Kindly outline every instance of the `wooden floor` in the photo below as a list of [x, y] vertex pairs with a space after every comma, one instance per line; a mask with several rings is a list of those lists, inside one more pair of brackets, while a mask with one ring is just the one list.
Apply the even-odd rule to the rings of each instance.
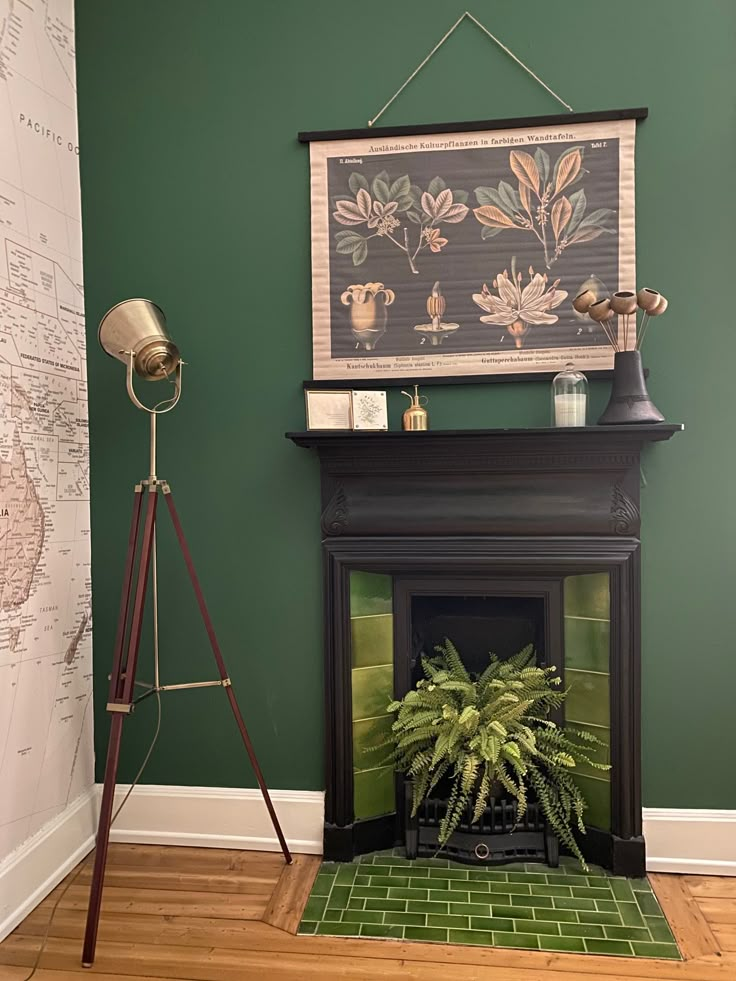
[[[238, 851], [112, 844], [111, 848], [95, 967], [86, 971], [79, 964], [91, 867], [86, 864], [59, 904], [35, 980], [64, 981], [95, 975], [103, 981], [128, 981], [132, 978], [246, 981], [278, 981], [304, 979], [366, 981], [386, 979], [425, 979], [429, 981], [608, 981], [619, 978], [660, 981], [736, 981], [736, 878], [651, 875], [652, 883], [686, 958], [683, 962], [373, 940], [295, 935], [299, 920], [320, 861], [312, 856], [297, 856], [293, 866], [285, 868], [279, 855]], [[0, 946], [0, 981], [20, 981], [28, 975], [62, 884]]]

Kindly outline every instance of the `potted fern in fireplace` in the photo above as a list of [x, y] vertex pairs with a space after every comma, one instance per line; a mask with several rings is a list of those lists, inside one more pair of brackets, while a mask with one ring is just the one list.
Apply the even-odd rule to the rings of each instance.
[[402, 699], [391, 703], [388, 710], [396, 715], [390, 743], [392, 764], [407, 777], [407, 851], [410, 856], [446, 848], [449, 856], [464, 860], [503, 861], [512, 858], [557, 860], [557, 839], [586, 866], [572, 828], [584, 833], [583, 815], [587, 804], [572, 775], [576, 765], [583, 762], [599, 771], [609, 767], [590, 758], [600, 742], [587, 731], [560, 727], [548, 716], [562, 705], [566, 697], [553, 667], [537, 667], [532, 646], [503, 661], [492, 655], [486, 669], [479, 675], [470, 675], [450, 640], [437, 649], [437, 657], [423, 659], [424, 678]]

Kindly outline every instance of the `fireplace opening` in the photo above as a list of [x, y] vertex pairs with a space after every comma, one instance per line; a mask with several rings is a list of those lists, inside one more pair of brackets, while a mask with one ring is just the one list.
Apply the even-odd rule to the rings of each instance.
[[422, 657], [435, 657], [435, 649], [449, 639], [458, 651], [467, 670], [472, 674], [480, 674], [488, 665], [491, 652], [504, 661], [530, 645], [535, 649], [538, 664], [546, 663], [545, 611], [543, 597], [533, 596], [453, 595], [418, 595], [411, 598], [412, 656], [411, 687], [423, 676], [421, 663]]

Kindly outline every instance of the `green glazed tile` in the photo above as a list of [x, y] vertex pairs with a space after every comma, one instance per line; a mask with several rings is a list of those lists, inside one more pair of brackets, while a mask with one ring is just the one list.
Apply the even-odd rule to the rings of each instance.
[[624, 925], [634, 927], [641, 927], [646, 924], [636, 903], [620, 902], [618, 905], [618, 911]]
[[551, 897], [539, 896], [523, 896], [511, 895], [511, 906], [517, 906], [532, 907], [553, 908], [553, 901]]
[[651, 892], [651, 886], [648, 879], [645, 876], [644, 878], [630, 879], [628, 880], [634, 892]]
[[485, 916], [470, 916], [470, 928], [473, 930], [510, 932], [514, 930], [514, 920], [507, 918]]
[[388, 887], [366, 886], [359, 886], [355, 885], [352, 890], [351, 897], [355, 899], [362, 898], [362, 899], [371, 898], [388, 898]]
[[617, 902], [613, 900], [596, 900], [595, 903], [597, 911], [602, 912], [618, 912], [619, 907]]
[[326, 935], [335, 935], [354, 936], [358, 935], [359, 929], [358, 924], [338, 922], [322, 922], [317, 924], [316, 933]]
[[348, 901], [347, 908], [352, 910], [359, 909], [361, 910], [365, 908], [365, 899], [356, 899], [352, 898]]
[[410, 940], [432, 942], [441, 942], [446, 943], [448, 939], [448, 930], [443, 928], [433, 927], [416, 927], [408, 926], [404, 928], [404, 940]]
[[535, 885], [533, 890], [529, 884], [524, 884], [516, 882], [509, 882], [507, 883], [492, 883], [492, 893], [504, 895], [524, 895], [529, 896], [533, 893], [537, 896], [537, 888], [542, 888]]
[[405, 899], [424, 900], [428, 899], [428, 890], [415, 889], [399, 887], [397, 888], [389, 888], [388, 898], [395, 899]]
[[365, 899], [365, 909], [388, 912], [403, 912], [407, 911], [407, 900], [378, 899]]
[[[497, 888], [503, 890], [506, 883], [483, 881], [476, 879], [466, 880], [447, 880], [447, 884], [450, 890], [455, 891], [465, 891], [470, 890], [487, 893]], [[434, 888], [438, 888], [440, 884], [440, 880], [434, 880], [435, 883]]]
[[391, 613], [393, 608], [393, 581], [390, 575], [356, 571], [351, 571], [350, 576], [350, 613], [351, 617]]
[[663, 942], [669, 944], [676, 943], [669, 925], [664, 917], [645, 917], [646, 925], [653, 941]]
[[395, 812], [395, 784], [393, 768], [389, 766], [378, 769], [359, 772], [354, 774], [354, 810], [356, 819], [365, 819]]
[[407, 888], [409, 880], [408, 877], [393, 876], [375, 876], [371, 875], [371, 887], [402, 888]]
[[385, 762], [387, 751], [385, 747], [381, 749], [377, 748], [390, 737], [393, 720], [393, 716], [385, 715], [378, 718], [360, 720], [353, 723], [352, 731], [353, 737], [353, 766], [354, 770], [374, 769]]
[[638, 956], [657, 958], [682, 959], [676, 944], [637, 942], [633, 942], [634, 953]]
[[355, 879], [358, 867], [357, 865], [348, 864], [346, 863], [338, 868], [335, 880], [335, 885], [352, 885]]
[[445, 879], [468, 880], [468, 869], [450, 868], [444, 869], [436, 868], [430, 868], [430, 879]]
[[505, 932], [493, 932], [494, 946], [533, 949], [539, 949], [539, 938], [528, 934], [520, 934]]
[[576, 775], [574, 779], [582, 792], [588, 806], [585, 812], [584, 820], [586, 824], [605, 830], [609, 830], [611, 821], [611, 800], [610, 775], [603, 779], [593, 778], [583, 775]]
[[[516, 907], [509, 905], [499, 905], [493, 904], [491, 910], [491, 915], [495, 917], [510, 918], [523, 917], [524, 913], [520, 907]], [[482, 910], [477, 910], [475, 915], [483, 915]]]
[[378, 717], [386, 715], [386, 709], [393, 696], [393, 665], [383, 665], [381, 666], [355, 669], [351, 672], [353, 721]]
[[328, 897], [321, 897], [312, 895], [308, 900], [303, 913], [303, 918], [309, 921], [317, 921], [321, 919], [326, 908]]
[[[407, 912], [434, 913], [444, 914], [448, 913], [448, 903], [427, 901], [419, 901], [407, 900]], [[454, 909], [449, 911], [456, 912]]]
[[432, 927], [437, 927], [467, 929], [469, 928], [469, 917], [465, 916], [445, 914], [428, 914], [427, 919], [427, 926]]
[[619, 926], [623, 925], [621, 917], [619, 913], [587, 912], [578, 914], [582, 922], [615, 926]]
[[357, 886], [370, 886], [370, 877], [366, 875], [357, 875], [353, 883]]
[[405, 929], [409, 929], [401, 925], [381, 924], [362, 924], [360, 927], [360, 935], [369, 937], [399, 939], [403, 939]]
[[456, 891], [467, 891], [469, 884], [467, 881], [457, 880], [442, 879], [431, 876], [425, 881], [425, 888], [426, 886], [435, 891], [441, 891], [445, 892]]
[[656, 899], [652, 893], [636, 892], [636, 899], [641, 911], [644, 915], [655, 916], [662, 916], [662, 911]]
[[610, 900], [611, 892], [608, 888], [592, 887], [575, 887], [572, 891], [574, 897], [597, 900]]
[[363, 616], [351, 619], [351, 636], [352, 668], [365, 668], [380, 665], [393, 665], [393, 636], [394, 620], [393, 615], [383, 615]]
[[632, 956], [632, 949], [631, 945], [628, 941], [597, 939], [586, 939], [585, 943], [588, 953], [595, 954], [606, 954], [613, 955]]
[[504, 882], [508, 881], [508, 872], [503, 872], [492, 870], [477, 870], [469, 869], [469, 879], [485, 882]]
[[556, 898], [571, 898], [572, 894], [571, 887], [566, 885], [536, 885], [533, 890], [534, 895], [548, 896]]
[[412, 879], [419, 879], [423, 880], [422, 887], [427, 888], [427, 883], [426, 881], [429, 877], [429, 870], [426, 868], [416, 867], [413, 865], [404, 864], [392, 867], [391, 872], [392, 875], [408, 875]]
[[585, 876], [567, 873], [561, 874], [551, 873], [547, 876], [549, 884], [558, 885], [564, 885], [573, 887], [577, 886], [586, 887], [590, 884]]
[[493, 933], [474, 930], [463, 930], [451, 929], [449, 932], [449, 942], [453, 944], [471, 944], [489, 946], [493, 946]]
[[435, 858], [419, 858], [412, 861], [412, 865], [418, 868], [448, 868], [450, 864], [448, 860]]
[[560, 922], [575, 923], [579, 921], [575, 910], [561, 909], [540, 909], [538, 908], [533, 911], [535, 919], [540, 920]]
[[[449, 905], [449, 913], [457, 915], [462, 915], [487, 916], [491, 914], [491, 907], [487, 904], [459, 903], [451, 902]], [[510, 907], [499, 907], [493, 906], [493, 915], [496, 915], [498, 909], [510, 909]], [[509, 916], [508, 912], [500, 915]]]
[[634, 894], [628, 881], [625, 878], [611, 877], [608, 881], [609, 886], [615, 898], [620, 901], [629, 902], [634, 902]]
[[[510, 904], [510, 896], [507, 894], [503, 894], [469, 891], [467, 901], [471, 904], [477, 904], [489, 906], [493, 903]], [[462, 901], [456, 898], [456, 894], [452, 893], [450, 897], [452, 901]], [[472, 883], [470, 885], [475, 887], [478, 883]]]
[[[565, 702], [565, 717], [570, 724], [577, 722], [589, 723], [605, 727], [610, 726], [609, 679], [607, 675], [572, 669], [566, 671], [565, 682], [570, 689]], [[381, 712], [375, 712], [376, 715], [385, 713], [385, 705]]]
[[547, 885], [547, 878], [546, 874], [534, 873], [512, 873], [514, 872], [508, 874], [508, 881], [512, 883], [521, 883], [528, 886], [532, 884]]
[[608, 621], [575, 618], [566, 616], [564, 620], [564, 653], [566, 677], [568, 671], [577, 669], [608, 674], [610, 669], [610, 625]]
[[596, 911], [596, 905], [594, 901], [590, 900], [574, 898], [555, 897], [553, 900], [555, 908], [562, 910]]
[[358, 910], [345, 910], [342, 916], [342, 922], [359, 923], [371, 923], [378, 924], [383, 922], [384, 913], [376, 911]]
[[422, 926], [426, 925], [427, 917], [425, 913], [411, 913], [387, 912], [383, 914], [384, 919], [384, 923], [399, 925]]
[[563, 603], [565, 616], [578, 616], [610, 619], [610, 590], [608, 573], [590, 573], [582, 575], [566, 576], [564, 582], [564, 598]]
[[525, 919], [520, 918], [514, 920], [514, 927], [517, 932], [524, 933], [531, 933], [539, 935], [559, 935], [560, 931], [559, 924], [555, 922], [545, 922], [537, 920]]
[[335, 885], [331, 891], [327, 904], [328, 908], [334, 908], [345, 909], [349, 900], [352, 886], [347, 885]]
[[604, 932], [607, 939], [614, 939], [649, 942], [651, 938], [647, 929], [641, 928], [637, 928], [625, 926], [620, 927], [614, 926], [605, 926]]
[[324, 875], [320, 873], [315, 880], [311, 893], [311, 896], [319, 897], [328, 896], [334, 882], [334, 875]]
[[332, 909], [328, 907], [325, 911], [322, 917], [322, 921], [342, 921], [344, 916], [344, 910], [338, 909]]
[[591, 938], [604, 938], [605, 934], [601, 925], [585, 924], [560, 923], [560, 931], [562, 935], [569, 936]]
[[317, 928], [317, 922], [306, 922], [302, 921], [299, 927], [298, 932], [300, 934], [314, 934]]
[[584, 940], [582, 938], [568, 937], [540, 936], [540, 947], [544, 950], [551, 950], [560, 952], [581, 953], [585, 952]]
[[[468, 902], [468, 894], [463, 892], [451, 892], [447, 890], [437, 889], [430, 889], [428, 895], [428, 900], [435, 902], [442, 902], [446, 904], [450, 901], [457, 902]], [[436, 884], [431, 882], [430, 885]]]

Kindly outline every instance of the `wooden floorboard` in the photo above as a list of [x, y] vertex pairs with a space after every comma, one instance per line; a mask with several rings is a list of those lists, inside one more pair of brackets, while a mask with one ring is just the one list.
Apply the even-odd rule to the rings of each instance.
[[[320, 862], [312, 856], [296, 856], [293, 866], [285, 867], [280, 855], [210, 849], [112, 844], [94, 969], [81, 969], [80, 958], [90, 874], [86, 864], [60, 901], [34, 981], [69, 981], [92, 975], [103, 981], [163, 981], [297, 981], [311, 979], [322, 981], [400, 981], [584, 981], [624, 979], [631, 981], [736, 981], [736, 880], [699, 876], [651, 875], [651, 881], [686, 958], [684, 962], [349, 938], [294, 934]], [[63, 883], [0, 945], [0, 981], [23, 981], [34, 961], [54, 903], [61, 893]]]

